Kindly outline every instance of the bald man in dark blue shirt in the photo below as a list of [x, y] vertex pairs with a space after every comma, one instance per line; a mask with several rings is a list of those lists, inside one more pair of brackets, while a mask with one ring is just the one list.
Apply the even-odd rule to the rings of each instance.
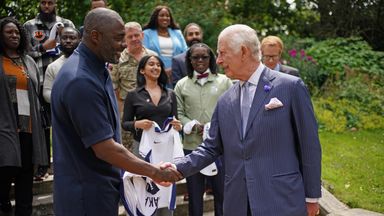
[[106, 62], [117, 63], [121, 52], [126, 46], [124, 40], [125, 33], [123, 20], [116, 12], [105, 8], [101, 8], [90, 11], [85, 19], [83, 41], [63, 66], [54, 84], [51, 96], [53, 123], [53, 142], [55, 179], [54, 184], [54, 210], [56, 216], [65, 215], [75, 216], [80, 215], [118, 215], [119, 188], [121, 180], [119, 168], [151, 178], [157, 182], [166, 182], [175, 181], [181, 177], [172, 169], [161, 169], [159, 165], [152, 165], [137, 158], [120, 144], [120, 121], [117, 104], [109, 74], [105, 66]]

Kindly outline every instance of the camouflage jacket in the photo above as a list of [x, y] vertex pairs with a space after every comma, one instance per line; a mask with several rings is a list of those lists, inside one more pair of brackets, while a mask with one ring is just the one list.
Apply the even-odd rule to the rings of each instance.
[[[115, 91], [119, 91], [119, 100], [125, 100], [126, 94], [127, 96], [128, 91], [132, 90], [136, 88], [136, 82], [138, 61], [132, 56], [129, 54], [127, 49], [125, 49], [121, 54], [119, 61], [119, 63], [115, 65], [113, 65], [111, 73], [111, 77]], [[149, 55], [158, 55], [153, 51], [145, 48], [144, 51], [143, 49], [144, 55], [142, 56]]]

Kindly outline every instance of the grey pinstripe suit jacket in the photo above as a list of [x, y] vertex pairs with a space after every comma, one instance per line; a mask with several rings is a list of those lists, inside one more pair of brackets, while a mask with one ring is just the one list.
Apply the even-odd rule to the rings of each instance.
[[[225, 169], [224, 214], [228, 216], [247, 216], [247, 203], [249, 202], [252, 215], [257, 216], [306, 216], [305, 198], [316, 198], [321, 197], [321, 149], [318, 137], [317, 125], [309, 95], [303, 82], [299, 78], [265, 68], [260, 78], [255, 94], [248, 121], [245, 137], [241, 139], [240, 104], [240, 87], [239, 82], [231, 87], [219, 100], [212, 118], [209, 137], [191, 154], [176, 162], [177, 169], [186, 177], [198, 172], [200, 169], [214, 161], [217, 156], [223, 155]], [[265, 111], [264, 105], [268, 103], [273, 96], [277, 98], [283, 103], [283, 107]], [[270, 86], [271, 90], [264, 90], [266, 85]]]

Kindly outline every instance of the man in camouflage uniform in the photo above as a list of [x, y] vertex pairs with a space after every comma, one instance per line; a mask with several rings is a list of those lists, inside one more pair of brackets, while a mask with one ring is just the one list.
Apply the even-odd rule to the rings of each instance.
[[[154, 51], [147, 49], [142, 45], [143, 36], [142, 28], [140, 24], [136, 22], [128, 22], [125, 26], [125, 39], [127, 47], [121, 54], [118, 65], [113, 65], [111, 73], [112, 80], [118, 101], [119, 109], [122, 118], [123, 115], [123, 109], [124, 101], [128, 91], [132, 90], [136, 88], [137, 67], [140, 60], [143, 56], [148, 55], [157, 55]], [[122, 142], [125, 147], [130, 150], [132, 145], [133, 138], [130, 132], [122, 130], [121, 132], [122, 136]]]

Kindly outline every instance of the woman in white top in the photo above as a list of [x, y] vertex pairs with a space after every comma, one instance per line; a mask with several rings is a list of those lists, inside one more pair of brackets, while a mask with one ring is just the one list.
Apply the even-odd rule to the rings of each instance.
[[163, 62], [165, 66], [165, 70], [168, 77], [169, 81], [171, 80], [171, 73], [172, 57], [181, 53], [187, 50], [187, 46], [181, 31], [178, 24], [174, 20], [170, 8], [166, 6], [157, 6], [152, 13], [149, 22], [143, 27], [144, 31], [144, 36], [143, 45], [147, 48], [157, 52], [160, 58]]

